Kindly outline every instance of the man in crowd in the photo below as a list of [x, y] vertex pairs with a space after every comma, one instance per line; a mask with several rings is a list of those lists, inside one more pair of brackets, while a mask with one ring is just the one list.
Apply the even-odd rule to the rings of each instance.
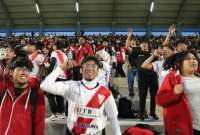
[[89, 57], [84, 58], [81, 64], [80, 72], [84, 78], [80, 81], [74, 81], [56, 82], [56, 78], [64, 73], [64, 70], [69, 69], [73, 67], [72, 61], [67, 61], [55, 70], [42, 82], [41, 87], [44, 91], [49, 92], [53, 94], [60, 95], [64, 97], [68, 100], [69, 105], [67, 125], [68, 129], [67, 131], [67, 135], [70, 135], [70, 131], [74, 135], [89, 134], [101, 135], [106, 125], [107, 116], [110, 121], [112, 126], [113, 132], [114, 135], [121, 135], [119, 123], [117, 118], [118, 114], [117, 108], [113, 97], [110, 91], [104, 86], [99, 84], [96, 78], [98, 73], [100, 64], [96, 57], [92, 56], [87, 56]]
[[143, 39], [140, 43], [140, 47], [132, 47], [134, 48], [129, 47], [131, 44], [132, 31], [129, 30], [127, 39], [126, 43], [126, 47], [130, 50], [128, 51], [133, 53], [131, 54], [133, 58], [136, 58], [136, 63], [138, 71], [138, 82], [140, 105], [140, 112], [139, 117], [142, 121], [143, 120], [148, 116], [146, 116], [145, 107], [147, 95], [148, 89], [149, 89], [150, 94], [151, 98], [150, 103], [150, 110], [149, 117], [153, 119], [158, 119], [158, 117], [155, 112], [156, 105], [155, 98], [158, 88], [158, 79], [157, 74], [153, 71], [145, 69], [144, 70], [141, 66], [144, 61], [148, 58], [149, 58], [151, 54], [148, 42], [146, 39]]
[[9, 64], [9, 73], [12, 80], [12, 84], [7, 85], [7, 89], [3, 89], [3, 88], [0, 83], [0, 126], [0, 135], [44, 135], [45, 119], [45, 112], [44, 97], [43, 92], [39, 89], [39, 85], [34, 80], [29, 77], [30, 71], [31, 71], [33, 66], [31, 62], [28, 58], [28, 56], [26, 57], [16, 56], [18, 57], [13, 58], [11, 62]]

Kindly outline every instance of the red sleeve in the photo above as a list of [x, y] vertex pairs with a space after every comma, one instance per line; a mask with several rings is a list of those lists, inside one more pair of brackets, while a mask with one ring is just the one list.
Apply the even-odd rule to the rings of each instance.
[[38, 90], [37, 101], [36, 109], [35, 120], [35, 135], [44, 135], [45, 125], [45, 104], [44, 95], [42, 91], [40, 90]]
[[164, 79], [162, 84], [156, 96], [156, 100], [157, 104], [163, 107], [167, 107], [174, 104], [175, 103], [181, 99], [181, 97], [180, 99], [181, 95], [176, 95], [173, 88], [174, 88], [174, 84], [172, 84], [171, 79], [172, 75], [170, 72]]
[[94, 54], [94, 52], [90, 44], [87, 44], [88, 54], [88, 56], [93, 56]]

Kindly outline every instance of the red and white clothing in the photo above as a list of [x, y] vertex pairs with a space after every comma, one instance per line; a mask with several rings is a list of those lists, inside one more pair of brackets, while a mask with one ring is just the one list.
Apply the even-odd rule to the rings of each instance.
[[65, 55], [62, 51], [58, 50], [56, 50], [52, 52], [50, 58], [50, 59], [54, 57], [55, 59], [56, 57], [56, 63], [54, 67], [54, 70], [59, 66], [64, 63], [67, 59], [66, 53]]
[[89, 43], [86, 43], [83, 45], [75, 48], [76, 52], [75, 57], [76, 66], [80, 66], [82, 61], [83, 60], [85, 56], [90, 56], [94, 55], [94, 53], [93, 49]]
[[[2, 100], [0, 107], [0, 135], [32, 135], [32, 119], [31, 115], [32, 111], [32, 105], [30, 102], [30, 98], [31, 90], [36, 90], [37, 97], [36, 106], [35, 104], [36, 109], [35, 116], [34, 122], [35, 120], [35, 135], [44, 135], [45, 121], [45, 104], [43, 91], [40, 90], [38, 85], [35, 79], [30, 78], [28, 86], [23, 91], [15, 100], [15, 94], [13, 84], [7, 86], [7, 90]], [[2, 87], [0, 83], [0, 94], [2, 94], [2, 91], [6, 89], [1, 89]], [[35, 87], [35, 89], [31, 88]]]
[[108, 89], [101, 85], [97, 83], [97, 79], [93, 79], [95, 80], [89, 82], [85, 80], [79, 81], [71, 81], [59, 82], [55, 82], [56, 78], [61, 75], [64, 74], [60, 67], [59, 67], [51, 73], [41, 84], [41, 87], [44, 91], [49, 92], [53, 94], [60, 95], [64, 97], [68, 100], [69, 106], [68, 114], [67, 125], [69, 129], [70, 130], [77, 135], [86, 135], [91, 134], [100, 135], [102, 130], [105, 129], [107, 117], [111, 122], [112, 126], [114, 135], [121, 135], [121, 133], [118, 120], [117, 121], [118, 112], [114, 99], [111, 93]]
[[193, 135], [192, 118], [192, 114], [190, 109], [189, 104], [186, 97], [185, 92], [182, 93], [177, 95], [176, 93], [175, 95], [174, 89], [175, 85], [184, 83], [183, 82], [179, 72], [177, 72], [172, 70], [172, 71], [169, 72], [164, 79], [158, 92], [156, 96], [156, 102], [158, 105], [163, 107], [163, 115], [165, 128], [168, 134], [169, 135]]
[[29, 54], [29, 59], [30, 59], [33, 65], [33, 68], [31, 74], [30, 72], [30, 76], [34, 78], [38, 78], [39, 76], [40, 66], [43, 65], [44, 62], [44, 58], [42, 54], [39, 54], [37, 51], [35, 52], [30, 55]]

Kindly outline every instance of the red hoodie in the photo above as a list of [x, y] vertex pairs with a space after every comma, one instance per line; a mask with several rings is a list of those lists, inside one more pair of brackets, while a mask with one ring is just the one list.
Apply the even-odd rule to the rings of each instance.
[[175, 71], [170, 71], [170, 72], [165, 78], [157, 94], [156, 99], [157, 104], [163, 107], [164, 124], [167, 131], [168, 135], [193, 135], [192, 118], [191, 112], [185, 95], [184, 92], [178, 95], [175, 94], [174, 89], [174, 88], [176, 84], [180, 84], [182, 83], [182, 79], [180, 75]]
[[[37, 86], [36, 82], [35, 80], [31, 78], [28, 86], [19, 97], [17, 97], [15, 101], [14, 98], [14, 92], [13, 87], [12, 85], [8, 86], [7, 91], [2, 101], [0, 111], [0, 135], [32, 135], [32, 117], [31, 112], [32, 114], [31, 104], [29, 101], [30, 95], [30, 91], [33, 86]], [[35, 116], [35, 135], [44, 135], [45, 121], [45, 111], [44, 96], [42, 91], [41, 91], [38, 86], [37, 95], [36, 109]], [[3, 90], [1, 89], [0, 89], [1, 92]]]

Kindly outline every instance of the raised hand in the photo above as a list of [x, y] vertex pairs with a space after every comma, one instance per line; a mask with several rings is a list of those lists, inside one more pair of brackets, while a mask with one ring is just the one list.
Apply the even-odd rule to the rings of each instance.
[[71, 60], [68, 60], [66, 61], [62, 64], [60, 66], [62, 70], [67, 70], [73, 68], [74, 64], [75, 63]]
[[133, 31], [132, 28], [128, 28], [128, 32], [127, 37], [129, 38], [133, 35]]
[[172, 34], [176, 31], [176, 26], [177, 25], [174, 24], [170, 25], [169, 29], [169, 33]]
[[160, 49], [156, 49], [153, 54], [154, 57], [156, 57], [160, 58], [162, 55], [162, 50]]
[[182, 93], [183, 91], [183, 85], [181, 84], [177, 84], [176, 86], [175, 84], [174, 91], [176, 95], [177, 93], [177, 95]]

